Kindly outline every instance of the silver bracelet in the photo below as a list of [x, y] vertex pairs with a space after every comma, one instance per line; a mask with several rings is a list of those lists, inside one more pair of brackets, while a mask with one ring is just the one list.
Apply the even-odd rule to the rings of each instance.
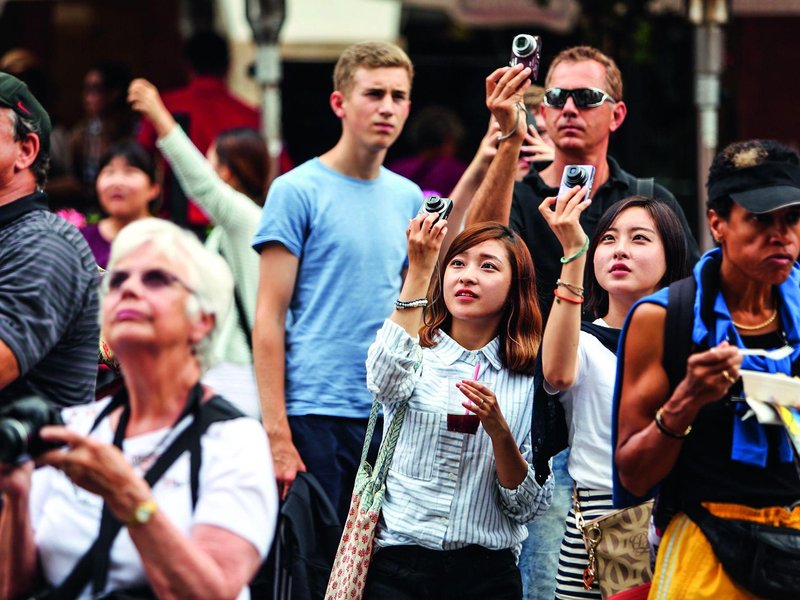
[[521, 103], [517, 101], [516, 105], [516, 118], [514, 127], [506, 134], [502, 134], [498, 137], [497, 141], [498, 143], [507, 139], [511, 138], [517, 130], [519, 125], [520, 114], [523, 107]]
[[395, 301], [395, 307], [400, 310], [415, 308], [424, 307], [428, 306], [428, 302], [427, 298], [422, 298], [409, 301], [403, 301], [399, 299]]

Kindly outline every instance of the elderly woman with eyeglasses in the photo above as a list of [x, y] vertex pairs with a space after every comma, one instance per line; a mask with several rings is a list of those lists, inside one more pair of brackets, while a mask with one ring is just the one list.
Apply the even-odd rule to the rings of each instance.
[[267, 441], [260, 424], [199, 383], [203, 371], [210, 365], [217, 327], [227, 315], [232, 299], [232, 278], [223, 258], [206, 250], [194, 236], [165, 221], [145, 218], [126, 227], [113, 242], [102, 310], [102, 324], [107, 342], [115, 352], [125, 376], [126, 389], [111, 399], [63, 411], [65, 425], [41, 428], [41, 439], [64, 446], [37, 457], [38, 470], [30, 460], [17, 465], [0, 465], [0, 487], [5, 504], [0, 523], [0, 598], [26, 597], [49, 586], [54, 598], [136, 597], [141, 598], [249, 598], [247, 586], [269, 547], [277, 511], [277, 497]]

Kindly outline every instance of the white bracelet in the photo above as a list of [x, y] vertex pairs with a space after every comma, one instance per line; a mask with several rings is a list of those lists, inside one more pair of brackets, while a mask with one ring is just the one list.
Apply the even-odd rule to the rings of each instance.
[[424, 307], [428, 306], [428, 300], [425, 298], [422, 298], [409, 301], [403, 301], [399, 299], [395, 301], [395, 307], [400, 310], [415, 308]]

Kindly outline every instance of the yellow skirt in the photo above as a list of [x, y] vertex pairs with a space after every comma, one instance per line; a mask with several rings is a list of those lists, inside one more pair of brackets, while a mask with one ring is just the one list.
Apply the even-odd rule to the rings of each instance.
[[[659, 547], [653, 580], [648, 600], [700, 600], [704, 599], [749, 600], [758, 598], [731, 580], [716, 557], [711, 546], [697, 525], [682, 513], [673, 518], [664, 533]], [[791, 510], [781, 507], [757, 509], [735, 504], [715, 503], [703, 503], [705, 507], [715, 516], [800, 529], [800, 506]]]

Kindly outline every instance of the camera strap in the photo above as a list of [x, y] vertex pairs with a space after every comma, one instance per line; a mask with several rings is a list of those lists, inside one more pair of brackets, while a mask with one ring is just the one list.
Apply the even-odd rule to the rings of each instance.
[[[216, 396], [205, 403], [201, 403], [203, 391], [202, 385], [198, 383], [191, 391], [186, 406], [176, 422], [176, 426], [187, 415], [194, 413], [195, 418], [167, 447], [144, 476], [145, 481], [152, 487], [184, 452], [190, 451], [192, 506], [196, 506], [199, 481], [200, 455], [200, 439], [211, 424], [244, 416], [233, 405]], [[94, 595], [103, 591], [107, 581], [111, 547], [123, 524], [113, 516], [104, 503], [98, 537], [78, 561], [72, 571], [60, 586], [51, 590], [47, 596], [47, 600], [73, 600], [78, 597], [91, 579]], [[115, 397], [101, 413], [92, 428], [116, 408], [124, 404], [126, 407], [120, 419], [114, 439], [115, 446], [121, 446], [130, 410], [127, 404], [127, 393], [123, 391]]]

